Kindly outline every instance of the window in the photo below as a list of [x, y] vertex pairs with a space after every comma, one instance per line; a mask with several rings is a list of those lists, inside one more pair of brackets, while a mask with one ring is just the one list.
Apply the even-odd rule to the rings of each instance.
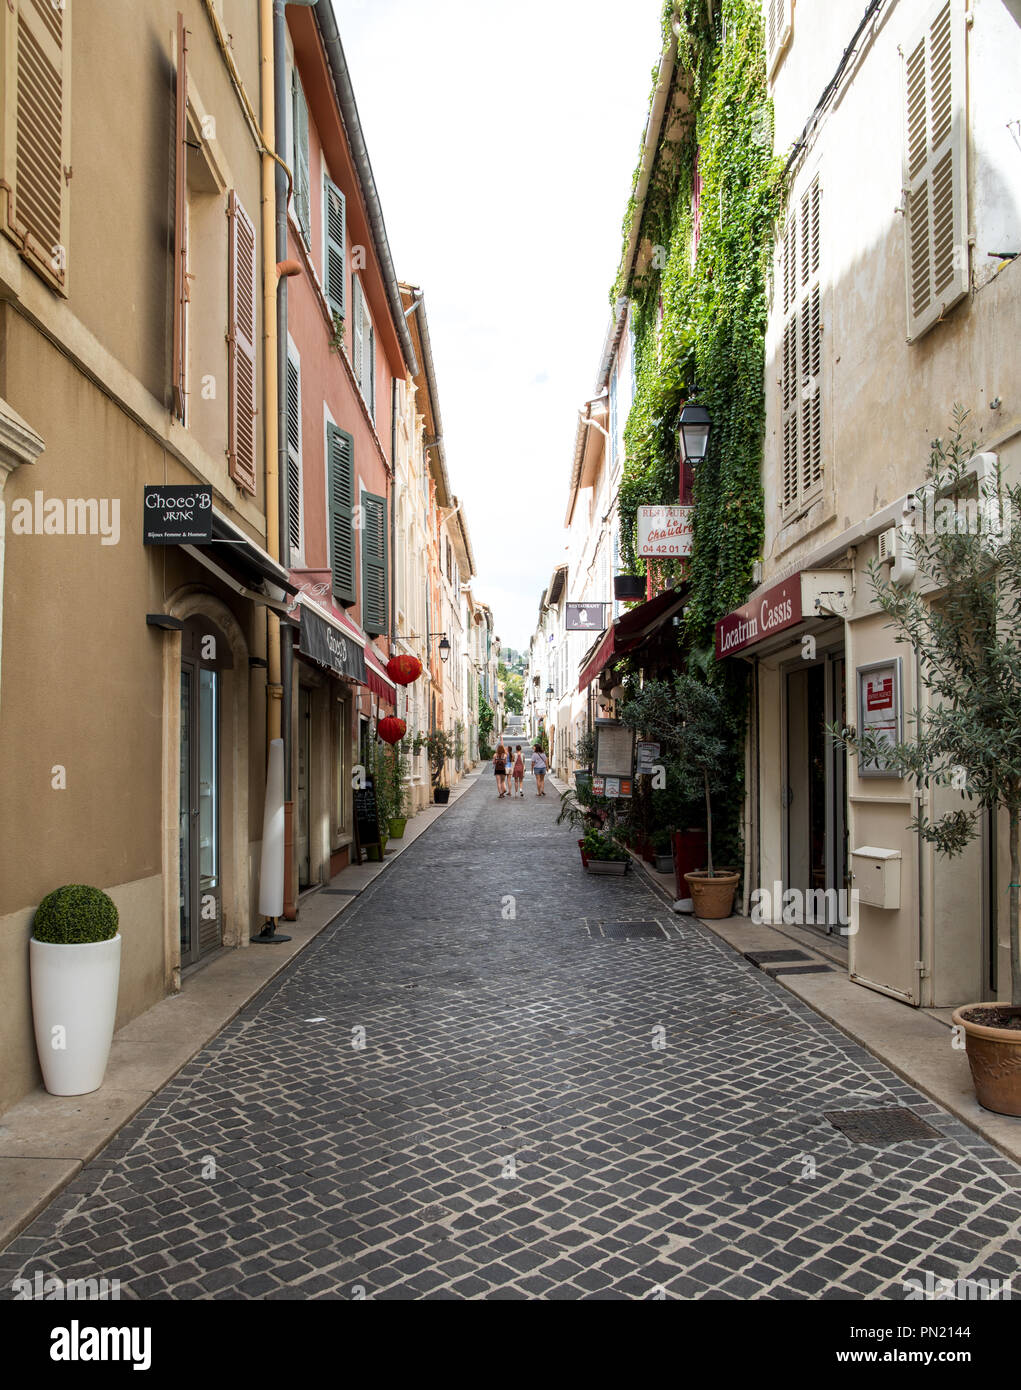
[[767, 76], [771, 78], [790, 40], [792, 31], [792, 0], [765, 0], [765, 11]]
[[256, 247], [254, 226], [232, 189], [228, 201], [229, 253], [228, 278], [228, 459], [230, 475], [239, 486], [253, 495], [256, 491]]
[[300, 365], [295, 355], [289, 351], [286, 366], [286, 464], [287, 468], [286, 487], [286, 523], [291, 565], [301, 563], [302, 554], [302, 469]]
[[782, 469], [781, 506], [787, 516], [802, 510], [821, 493], [823, 476], [821, 398], [822, 340], [823, 329], [820, 278], [820, 230], [821, 196], [819, 181], [816, 176], [786, 225], [780, 256], [784, 317], [781, 359], [782, 439]]
[[355, 376], [371, 417], [375, 420], [375, 343], [374, 332], [360, 279], [353, 277], [352, 365]]
[[[23, 259], [53, 287], [66, 293], [69, 223], [70, 124], [70, 43], [66, 25], [67, 9], [48, 0], [22, 0], [15, 6], [9, 1], [0, 15], [0, 68], [5, 78], [4, 113], [8, 137], [0, 142], [4, 161], [0, 173], [0, 202], [3, 229], [17, 245]], [[179, 41], [184, 28], [179, 24]]]
[[329, 545], [333, 595], [342, 605], [349, 606], [356, 602], [355, 579], [355, 537], [353, 521], [354, 495], [354, 453], [352, 436], [329, 421], [327, 427], [327, 474], [329, 517]]
[[387, 507], [385, 497], [366, 493], [362, 493], [362, 514], [364, 523], [361, 532], [362, 568], [362, 602], [361, 607], [362, 625], [370, 637], [388, 633], [387, 608], [388, 591], [387, 578]]
[[324, 276], [326, 299], [334, 315], [344, 318], [346, 313], [345, 276], [346, 272], [346, 204], [343, 192], [324, 174]]
[[291, 164], [294, 182], [294, 207], [306, 246], [311, 249], [309, 138], [308, 108], [296, 68], [292, 72], [292, 157]]
[[941, 0], [914, 44], [908, 47], [905, 63], [905, 146], [904, 155], [905, 239], [908, 341], [916, 341], [969, 291], [969, 262], [966, 217], [965, 19], [961, 0]]

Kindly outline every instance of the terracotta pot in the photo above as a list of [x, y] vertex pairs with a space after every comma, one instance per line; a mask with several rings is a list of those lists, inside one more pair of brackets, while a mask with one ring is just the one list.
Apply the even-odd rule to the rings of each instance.
[[728, 917], [732, 910], [734, 897], [740, 876], [737, 872], [717, 872], [710, 878], [707, 871], [698, 870], [684, 874], [693, 900], [695, 916], [713, 920]]
[[978, 1008], [1010, 1007], [1004, 1004], [986, 1003], [965, 1005], [954, 1011], [951, 1021], [965, 1031], [967, 1055], [978, 1102], [984, 1108], [995, 1113], [1012, 1116], [1021, 1116], [1021, 1018], [1016, 1028], [993, 1028], [964, 1018], [962, 1013]]

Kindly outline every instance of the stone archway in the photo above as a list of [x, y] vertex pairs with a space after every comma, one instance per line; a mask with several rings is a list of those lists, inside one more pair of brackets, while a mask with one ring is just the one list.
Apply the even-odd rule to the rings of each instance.
[[[164, 612], [183, 621], [196, 616], [205, 616], [220, 630], [230, 646], [233, 664], [229, 703], [225, 701], [224, 712], [230, 719], [229, 739], [224, 736], [224, 747], [230, 747], [229, 786], [232, 824], [224, 828], [223, 945], [232, 948], [247, 946], [250, 938], [248, 747], [249, 743], [249, 647], [242, 628], [228, 606], [214, 594], [193, 584], [178, 588], [165, 603]], [[181, 633], [168, 633], [163, 648], [163, 711], [161, 821], [165, 985], [169, 992], [180, 990], [181, 968], [179, 908], [180, 854], [179, 846]]]

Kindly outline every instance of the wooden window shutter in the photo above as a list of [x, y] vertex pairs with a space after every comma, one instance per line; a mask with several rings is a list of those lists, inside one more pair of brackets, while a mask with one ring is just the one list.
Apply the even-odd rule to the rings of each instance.
[[967, 215], [965, 87], [966, 83], [965, 20], [961, 0], [940, 0], [916, 42], [909, 47], [905, 63], [905, 129], [904, 154], [905, 238], [908, 342], [914, 341], [932, 327], [970, 289]]
[[365, 340], [365, 347], [367, 355], [367, 382], [366, 399], [371, 417], [375, 422], [376, 406], [376, 350], [374, 328], [369, 322], [367, 336]]
[[792, 0], [765, 0], [765, 13], [767, 76], [771, 78], [791, 37], [792, 23]]
[[302, 541], [301, 513], [302, 489], [301, 434], [301, 400], [299, 367], [289, 355], [286, 364], [286, 409], [287, 465], [286, 493], [287, 501], [287, 532], [293, 562], [301, 555]]
[[330, 550], [333, 595], [341, 604], [350, 605], [356, 603], [356, 592], [353, 513], [354, 509], [354, 446], [352, 436], [329, 422], [327, 428], [327, 448]]
[[177, 65], [175, 99], [175, 138], [174, 142], [175, 180], [173, 304], [172, 414], [180, 421], [184, 422], [186, 410], [186, 328], [188, 295], [187, 198], [187, 36], [183, 16], [180, 12], [177, 18]]
[[228, 201], [229, 245], [228, 289], [228, 456], [230, 475], [239, 486], [253, 494], [256, 490], [256, 256], [255, 228], [232, 189]]
[[343, 193], [328, 177], [324, 176], [325, 244], [325, 281], [326, 297], [331, 310], [342, 318], [346, 316], [346, 202]]
[[362, 497], [362, 599], [361, 608], [362, 626], [369, 635], [376, 636], [387, 632], [387, 575], [386, 498], [365, 492]]
[[292, 73], [294, 158], [293, 165], [295, 210], [307, 248], [311, 246], [309, 141], [308, 108], [296, 68]]
[[362, 382], [364, 347], [363, 337], [364, 330], [363, 294], [360, 282], [356, 276], [352, 282], [353, 298], [352, 321], [352, 365], [355, 377], [360, 387]]
[[70, 129], [70, 77], [71, 59], [70, 4], [58, 8], [49, 0], [7, 0], [3, 49], [4, 77], [13, 80], [13, 89], [4, 92], [3, 191], [5, 195], [4, 230], [15, 240], [24, 259], [52, 286], [66, 293], [69, 232], [69, 183], [71, 172]]
[[780, 500], [782, 511], [789, 517], [819, 495], [823, 480], [822, 396], [823, 336], [822, 294], [820, 281], [821, 191], [817, 177], [802, 197], [799, 207], [791, 214], [781, 242], [780, 275], [783, 291], [784, 323], [781, 347], [781, 475]]

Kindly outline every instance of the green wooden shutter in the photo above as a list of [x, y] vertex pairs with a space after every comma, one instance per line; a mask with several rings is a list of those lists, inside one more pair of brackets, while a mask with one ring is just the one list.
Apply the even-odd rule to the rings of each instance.
[[332, 311], [343, 318], [346, 312], [345, 275], [346, 202], [343, 193], [328, 177], [324, 176], [325, 230], [325, 283], [326, 297]]
[[309, 133], [307, 104], [296, 70], [292, 73], [294, 166], [293, 170], [295, 211], [302, 230], [306, 246], [311, 247], [310, 211]]
[[350, 605], [356, 603], [353, 510], [354, 506], [354, 449], [351, 435], [328, 422], [327, 429], [330, 544], [333, 595], [341, 604]]
[[302, 544], [301, 513], [302, 474], [301, 461], [301, 408], [300, 375], [298, 366], [289, 355], [286, 364], [286, 406], [287, 466], [286, 490], [287, 506], [287, 530], [292, 562], [296, 563], [301, 555]]
[[362, 497], [362, 626], [369, 635], [376, 636], [388, 632], [387, 611], [387, 589], [386, 498], [366, 493]]

